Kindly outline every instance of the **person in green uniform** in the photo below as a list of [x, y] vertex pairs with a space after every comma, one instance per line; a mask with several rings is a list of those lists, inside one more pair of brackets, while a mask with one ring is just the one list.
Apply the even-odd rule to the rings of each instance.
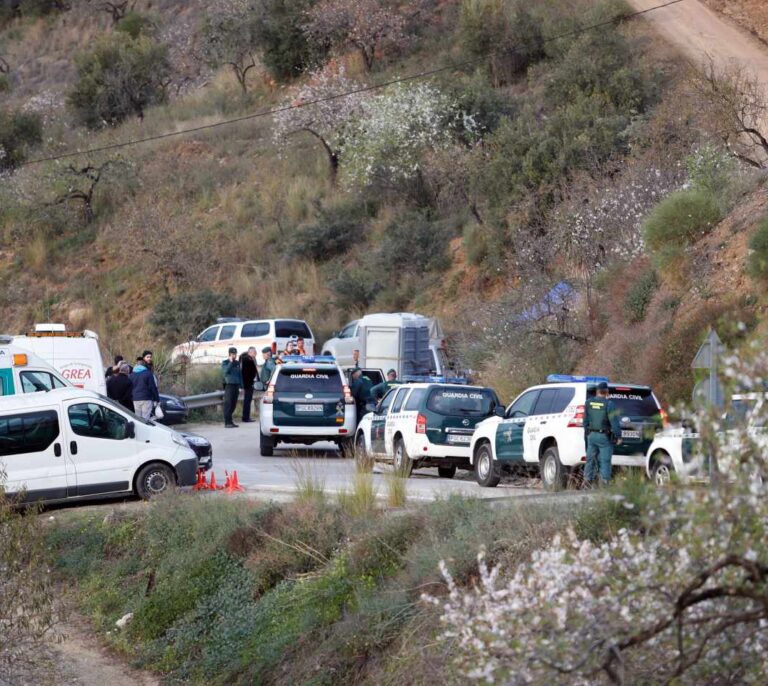
[[272, 356], [272, 351], [271, 347], [264, 347], [262, 350], [263, 360], [263, 364], [260, 372], [259, 379], [266, 389], [273, 373], [276, 367], [276, 364]]
[[366, 407], [371, 398], [371, 392], [373, 385], [370, 379], [363, 375], [362, 371], [358, 368], [353, 371], [351, 377], [352, 377], [351, 392], [356, 404], [357, 415], [358, 422], [366, 412]]
[[233, 422], [233, 415], [237, 405], [240, 390], [243, 386], [243, 380], [240, 360], [238, 359], [236, 347], [230, 347], [228, 351], [228, 359], [221, 362], [221, 367], [224, 384], [224, 405], [223, 409], [226, 428], [236, 428], [239, 426]]
[[587, 485], [591, 486], [596, 481], [599, 469], [600, 481], [605, 484], [610, 483], [612, 472], [612, 460], [614, 444], [621, 444], [621, 431], [618, 411], [612, 401], [608, 399], [609, 394], [608, 383], [600, 382], [597, 387], [595, 396], [586, 400], [584, 423], [585, 439], [587, 449], [585, 471], [584, 475]]
[[377, 402], [383, 398], [392, 387], [401, 384], [397, 379], [397, 371], [391, 368], [387, 373], [386, 380], [383, 382], [372, 387], [371, 392], [371, 396], [374, 401]]

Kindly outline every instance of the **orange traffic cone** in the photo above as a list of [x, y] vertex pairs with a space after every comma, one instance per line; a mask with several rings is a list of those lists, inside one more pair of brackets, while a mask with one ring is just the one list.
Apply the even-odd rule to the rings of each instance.
[[204, 470], [198, 468], [197, 479], [197, 483], [193, 486], [193, 490], [206, 490], [208, 487]]
[[231, 478], [228, 472], [228, 471], [225, 470], [225, 482], [224, 487], [223, 487], [225, 491], [229, 492], [231, 487]]
[[211, 476], [210, 481], [208, 485], [208, 489], [211, 490], [220, 490], [223, 488], [219, 486], [216, 483], [215, 473], [211, 470]]
[[230, 483], [229, 489], [228, 491], [229, 493], [237, 491], [243, 492], [246, 490], [239, 483], [237, 472], [238, 471], [234, 470]]

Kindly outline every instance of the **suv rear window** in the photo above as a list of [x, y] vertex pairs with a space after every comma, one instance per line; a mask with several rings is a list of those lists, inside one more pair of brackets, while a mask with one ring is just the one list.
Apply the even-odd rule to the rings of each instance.
[[282, 369], [277, 376], [275, 388], [277, 392], [300, 393], [320, 393], [325, 392], [342, 394], [342, 383], [341, 376], [337, 369], [317, 369], [297, 368], [295, 369]]
[[[614, 403], [616, 407], [623, 416], [627, 416], [631, 418], [640, 418], [653, 417], [660, 414], [660, 410], [650, 388], [645, 388], [619, 387], [609, 386], [609, 397]], [[593, 397], [595, 392], [590, 392], [588, 396]]]
[[293, 336], [301, 337], [306, 339], [312, 337], [311, 331], [305, 322], [296, 320], [279, 320], [275, 322], [275, 336], [279, 338], [285, 338]]
[[438, 388], [432, 390], [426, 404], [427, 409], [438, 414], [449, 415], [459, 415], [482, 416], [489, 415], [494, 401], [492, 393], [486, 389], [452, 388]]

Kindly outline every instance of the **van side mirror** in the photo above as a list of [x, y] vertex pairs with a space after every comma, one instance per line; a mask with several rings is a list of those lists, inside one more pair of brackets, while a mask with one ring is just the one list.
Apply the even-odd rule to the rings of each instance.
[[494, 409], [494, 412], [495, 416], [501, 417], [505, 417], [506, 411], [505, 407], [502, 405], [496, 405]]
[[135, 438], [135, 424], [133, 421], [129, 421], [126, 426], [125, 438], [131, 439]]

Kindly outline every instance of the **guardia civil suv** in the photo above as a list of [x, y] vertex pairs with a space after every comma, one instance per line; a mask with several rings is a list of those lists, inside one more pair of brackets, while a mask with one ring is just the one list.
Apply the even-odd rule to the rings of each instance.
[[491, 417], [478, 425], [471, 442], [471, 458], [477, 481], [482, 486], [492, 487], [498, 485], [502, 472], [523, 468], [539, 471], [545, 489], [554, 490], [564, 489], [570, 472], [586, 461], [586, 451], [583, 424], [586, 400], [595, 395], [597, 384], [603, 381], [608, 383], [610, 397], [620, 414], [622, 444], [615, 447], [612, 464], [645, 468], [646, 454], [657, 430], [662, 428], [665, 415], [651, 388], [643, 385], [614, 383], [603, 377], [549, 375], [548, 383], [527, 389], [508, 406], [502, 417]]
[[452, 478], [458, 468], [471, 469], [470, 446], [476, 424], [500, 411], [504, 411], [493, 389], [463, 384], [419, 382], [402, 384], [391, 389], [382, 399], [374, 410], [361, 418], [355, 437], [355, 454], [358, 459], [369, 456], [382, 461], [391, 462], [399, 473], [409, 476], [414, 468], [437, 467], [440, 477]]
[[345, 375], [332, 356], [292, 356], [284, 358], [284, 364], [278, 365], [260, 402], [260, 447], [262, 456], [271, 456], [276, 445], [283, 443], [311, 444], [322, 441], [332, 441], [342, 448], [346, 448], [354, 436], [356, 425], [356, 408]]

